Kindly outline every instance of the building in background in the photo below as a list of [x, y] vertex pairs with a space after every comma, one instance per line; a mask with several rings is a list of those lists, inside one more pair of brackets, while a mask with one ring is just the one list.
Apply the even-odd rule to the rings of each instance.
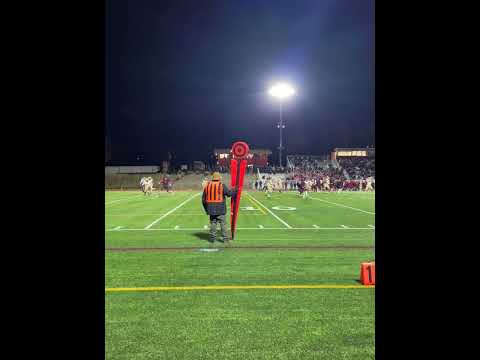
[[365, 148], [335, 148], [331, 153], [331, 160], [339, 160], [339, 158], [351, 158], [360, 157], [371, 158], [375, 158], [375, 148], [372, 148], [369, 147]]
[[[267, 149], [250, 149], [249, 154], [247, 157], [247, 166], [251, 168], [266, 168], [269, 164], [268, 157], [272, 154], [271, 150]], [[225, 170], [229, 169], [231, 156], [231, 149], [214, 149], [214, 155], [216, 160], [216, 164], [221, 170]]]

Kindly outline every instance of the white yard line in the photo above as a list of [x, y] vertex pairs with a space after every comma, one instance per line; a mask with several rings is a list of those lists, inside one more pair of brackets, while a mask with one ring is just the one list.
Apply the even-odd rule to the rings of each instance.
[[[123, 214], [105, 214], [105, 216], [131, 217], [140, 216], [150, 216], [157, 215], [155, 216], [162, 215], [164, 214], [153, 213], [128, 213]], [[175, 214], [175, 216], [205, 216], [205, 213], [199, 213], [201, 212], [197, 213], [185, 213]]]
[[150, 216], [154, 215], [158, 216], [160, 214], [156, 213], [131, 213], [127, 214], [105, 214], [106, 217], [128, 217], [145, 216]]
[[[270, 241], [274, 242], [283, 241], [309, 241], [320, 240], [317, 238], [260, 238], [252, 238], [246, 237], [248, 238], [241, 239], [241, 241], [259, 241], [266, 242]], [[342, 246], [346, 247], [353, 246], [358, 246], [353, 243], [342, 243], [338, 245], [333, 244], [329, 245], [325, 245], [326, 247], [333, 246], [331, 247]], [[346, 239], [341, 239], [343, 241], [355, 242], [368, 241], [369, 239], [350, 238]], [[337, 241], [340, 239], [331, 238], [322, 238], [321, 241]], [[371, 244], [362, 244], [359, 246], [370, 246], [375, 247], [375, 243]], [[289, 246], [296, 246], [294, 245], [286, 245]], [[318, 245], [313, 244], [314, 247]]]
[[264, 205], [259, 201], [247, 193], [246, 192], [247, 197], [248, 195], [250, 199], [254, 201], [260, 205], [272, 215], [283, 224], [288, 228], [293, 228], [283, 220], [280, 218]]
[[324, 202], [342, 207], [343, 207], [358, 211], [370, 214], [375, 215], [375, 213], [352, 207], [337, 203], [321, 199], [317, 198], [316, 198], [309, 196], [309, 198], [315, 200]]
[[184, 205], [195, 197], [200, 195], [202, 193], [197, 193], [195, 194], [180, 204], [176, 207], [171, 210], [154, 221], [150, 224], [145, 227], [144, 230], [148, 230], [149, 229], [158, 222], [174, 212]]
[[121, 201], [128, 200], [126, 199], [120, 199], [118, 200], [107, 202], [104, 204], [107, 205]]
[[[372, 231], [375, 228], [367, 227], [310, 227], [306, 227], [292, 228], [294, 227], [287, 228], [283, 227], [271, 228], [249, 227], [251, 228], [237, 228], [237, 230], [368, 230]], [[150, 229], [152, 228], [147, 229], [143, 228], [144, 229], [132, 228], [123, 228], [118, 230], [110, 229], [105, 229], [106, 232], [114, 231], [118, 232], [119, 231], [198, 231], [207, 230], [209, 226], [206, 225], [202, 228], [181, 228], [177, 229], [171, 228], [162, 228]]]
[[129, 200], [138, 198], [141, 195], [137, 195], [135, 196], [134, 196], [126, 198], [116, 200], [104, 203], [106, 204], [104, 205], [107, 205], [123, 201], [127, 201]]

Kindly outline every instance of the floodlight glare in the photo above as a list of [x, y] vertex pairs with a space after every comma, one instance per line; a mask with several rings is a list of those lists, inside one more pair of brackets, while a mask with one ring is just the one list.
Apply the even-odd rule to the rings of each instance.
[[280, 83], [273, 86], [269, 89], [268, 93], [272, 96], [279, 99], [284, 99], [289, 97], [295, 94], [295, 89], [291, 86], [288, 84], [282, 83]]
[[295, 89], [290, 85], [286, 83], [277, 83], [268, 90], [269, 95], [279, 100], [278, 102], [279, 108], [279, 122], [277, 126], [279, 130], [280, 140], [278, 149], [279, 151], [279, 165], [282, 169], [282, 151], [284, 148], [283, 146], [282, 131], [285, 127], [282, 116], [282, 108], [283, 100], [287, 99], [295, 94]]

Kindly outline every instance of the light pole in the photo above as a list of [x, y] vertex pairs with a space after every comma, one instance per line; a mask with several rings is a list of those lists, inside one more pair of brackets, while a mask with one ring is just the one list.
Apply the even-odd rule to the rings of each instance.
[[282, 103], [280, 100], [279, 104], [280, 114], [280, 118], [279, 123], [277, 126], [278, 129], [279, 127], [279, 148], [278, 146], [279, 154], [279, 163], [280, 169], [282, 166], [282, 150], [283, 148], [282, 129], [286, 128], [285, 127], [284, 123], [283, 125], [282, 110]]
[[288, 84], [280, 83], [273, 86], [269, 89], [269, 94], [273, 97], [279, 101], [279, 122], [277, 126], [279, 129], [279, 148], [278, 146], [279, 154], [279, 166], [282, 167], [282, 150], [284, 149], [283, 144], [282, 131], [285, 127], [283, 120], [283, 101], [284, 101], [295, 94], [295, 89]]

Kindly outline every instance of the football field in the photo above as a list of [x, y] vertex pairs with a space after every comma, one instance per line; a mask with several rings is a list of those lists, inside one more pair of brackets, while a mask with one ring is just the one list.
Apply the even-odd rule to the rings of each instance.
[[375, 288], [361, 285], [358, 281], [361, 262], [375, 259], [375, 194], [362, 192], [324, 193], [311, 193], [309, 198], [301, 199], [296, 192], [274, 193], [270, 199], [260, 192], [244, 192], [242, 196], [235, 240], [226, 245], [219, 241], [209, 244], [208, 218], [201, 205], [201, 192], [156, 193], [146, 197], [139, 191], [125, 192], [107, 191], [105, 197], [105, 359], [373, 359], [375, 352]]

